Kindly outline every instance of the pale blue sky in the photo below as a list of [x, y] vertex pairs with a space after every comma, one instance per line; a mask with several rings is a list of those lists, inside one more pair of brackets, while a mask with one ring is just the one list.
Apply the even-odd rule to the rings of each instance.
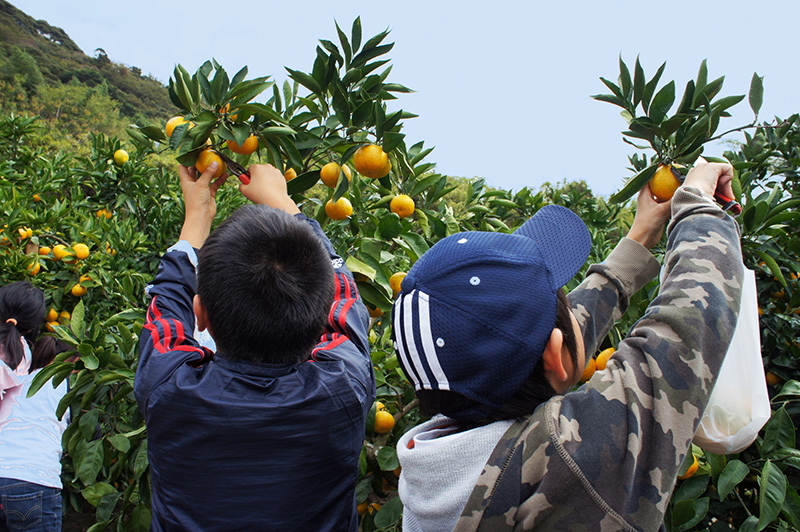
[[[136, 66], [166, 83], [176, 62], [193, 71], [205, 60], [214, 57], [231, 73], [248, 64], [250, 76], [270, 75], [280, 83], [287, 78], [283, 66], [310, 71], [318, 38], [337, 41], [334, 19], [348, 32], [354, 17], [361, 15], [365, 37], [390, 27], [389, 41], [397, 43], [390, 54], [394, 67], [390, 79], [413, 88], [417, 92], [401, 96], [397, 106], [421, 116], [406, 123], [407, 140], [437, 147], [429, 157], [441, 174], [486, 178], [491, 185], [515, 190], [549, 181], [585, 179], [597, 194], [608, 195], [619, 189], [629, 176], [627, 156], [634, 150], [622, 142], [624, 123], [616, 107], [589, 99], [592, 94], [607, 92], [598, 77], [617, 78], [620, 52], [631, 68], [638, 53], [648, 78], [664, 60], [668, 65], [662, 80], [675, 79], [678, 94], [707, 57], [710, 78], [726, 75], [724, 94], [746, 94], [753, 71], [764, 77], [765, 95], [760, 119], [800, 112], [795, 26], [800, 17], [800, 2], [793, 0], [729, 1], [677, 0], [660, 2], [609, 0], [605, 2], [419, 1], [392, 2], [305, 1], [301, 3], [257, 0], [219, 2], [175, 0], [124, 2], [101, 0], [9, 0], [27, 14], [64, 29], [88, 55], [100, 46], [113, 61]], [[746, 100], [732, 109], [733, 117], [722, 121], [720, 132], [753, 120]], [[723, 145], [707, 148], [709, 155], [722, 155]]]

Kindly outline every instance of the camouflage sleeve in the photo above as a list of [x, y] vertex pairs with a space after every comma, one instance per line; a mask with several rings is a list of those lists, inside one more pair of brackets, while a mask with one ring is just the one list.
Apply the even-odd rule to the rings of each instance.
[[[681, 188], [673, 199], [673, 219], [669, 228], [666, 274], [659, 294], [620, 345], [605, 371], [595, 373], [590, 382], [573, 392], [549, 400], [528, 419], [511, 425], [490, 457], [456, 527], [456, 531], [583, 530], [659, 530], [683, 458], [688, 449], [734, 331], [741, 296], [742, 264], [737, 224], [696, 189]], [[607, 303], [605, 308], [619, 308], [619, 303]]]
[[659, 265], [649, 250], [634, 240], [623, 238], [603, 263], [591, 265], [583, 282], [568, 294], [569, 301], [582, 331], [587, 358], [596, 351], [599, 344], [608, 333], [615, 322], [620, 319], [627, 309], [630, 297], [638, 291], [658, 274]]

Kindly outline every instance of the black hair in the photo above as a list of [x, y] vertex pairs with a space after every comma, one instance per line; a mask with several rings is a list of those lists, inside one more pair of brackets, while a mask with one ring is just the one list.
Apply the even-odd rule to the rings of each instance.
[[[436, 390], [418, 390], [417, 395], [420, 402], [420, 410], [423, 416], [430, 417], [436, 414], [442, 414], [462, 422], [467, 428], [484, 425], [497, 421], [522, 418], [533, 413], [538, 406], [557, 394], [547, 379], [543, 361], [540, 359], [528, 378], [514, 395], [498, 408], [492, 409], [456, 392]], [[557, 293], [557, 306], [555, 327], [562, 331], [564, 345], [570, 354], [574, 367], [578, 364], [577, 338], [572, 320], [571, 306], [562, 288]], [[468, 417], [463, 416], [468, 412]]]
[[23, 358], [24, 354], [21, 342], [24, 338], [31, 346], [38, 335], [45, 317], [46, 309], [44, 292], [25, 281], [20, 281], [7, 284], [0, 288], [0, 358], [12, 369], [16, 369]]
[[307, 221], [293, 216], [284, 211], [261, 205], [247, 205], [239, 209], [216, 229], [205, 242], [198, 254], [198, 293], [207, 313], [210, 328], [222, 358], [247, 362], [284, 364], [305, 361], [321, 334], [334, 297], [334, 275], [329, 254]]
[[32, 351], [32, 358], [30, 372], [44, 367], [50, 364], [55, 358], [59, 354], [65, 351], [72, 349], [68, 344], [52, 336], [44, 335], [37, 340]]

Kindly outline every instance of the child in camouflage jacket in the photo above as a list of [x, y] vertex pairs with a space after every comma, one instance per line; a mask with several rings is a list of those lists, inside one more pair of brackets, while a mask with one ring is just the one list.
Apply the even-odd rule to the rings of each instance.
[[[556, 207], [542, 209], [513, 235], [456, 234], [443, 240], [418, 261], [407, 276], [393, 311], [395, 341], [402, 367], [416, 388], [423, 412], [439, 415], [406, 433], [397, 446], [402, 469], [399, 489], [404, 505], [404, 530], [658, 530], [680, 467], [705, 408], [735, 327], [741, 294], [742, 263], [737, 224], [711, 199], [717, 188], [730, 195], [731, 166], [699, 162], [669, 204], [655, 204], [647, 188], [640, 194], [636, 219], [630, 232], [603, 263], [591, 266], [583, 283], [569, 294], [568, 303], [557, 292], [580, 268], [588, 255], [588, 232], [581, 222]], [[620, 344], [606, 371], [597, 372], [585, 386], [565, 394], [580, 378], [588, 357], [626, 309], [630, 297], [658, 273], [658, 263], [646, 249], [657, 243], [670, 209], [672, 214], [665, 257], [666, 273], [658, 296]]]

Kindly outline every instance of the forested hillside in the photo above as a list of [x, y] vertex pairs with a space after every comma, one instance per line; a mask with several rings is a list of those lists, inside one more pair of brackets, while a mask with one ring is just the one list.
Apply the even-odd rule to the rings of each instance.
[[[87, 139], [90, 132], [99, 132], [120, 136], [129, 123], [145, 124], [163, 120], [171, 115], [174, 109], [163, 84], [148, 75], [144, 75], [139, 67], [113, 63], [101, 48], [96, 49], [93, 56], [86, 55], [61, 28], [52, 26], [46, 21], [34, 19], [4, 0], [0, 0], [0, 113], [26, 113], [42, 117], [51, 134], [43, 136], [42, 142], [63, 149], [69, 148], [86, 151], [80, 144]], [[56, 129], [66, 134], [65, 138], [56, 133]]]

